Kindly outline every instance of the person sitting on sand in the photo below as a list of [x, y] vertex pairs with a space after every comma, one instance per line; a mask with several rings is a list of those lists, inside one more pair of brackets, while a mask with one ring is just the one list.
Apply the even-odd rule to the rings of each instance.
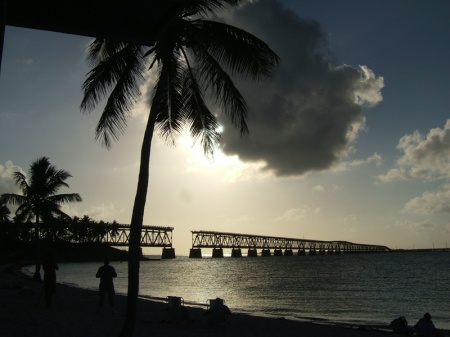
[[230, 324], [230, 320], [231, 312], [228, 306], [224, 304], [224, 300], [220, 298], [216, 298], [215, 300], [211, 300], [209, 309], [205, 312], [205, 315], [208, 315], [208, 325], [211, 326], [215, 324]]
[[110, 263], [109, 259], [104, 259], [104, 265], [99, 268], [96, 274], [96, 278], [100, 278], [99, 291], [99, 295], [98, 310], [100, 311], [101, 307], [102, 307], [105, 295], [106, 293], [108, 296], [110, 306], [112, 310], [114, 307], [114, 299], [115, 291], [114, 287], [113, 278], [117, 277], [117, 273], [113, 267], [108, 264]]
[[425, 313], [423, 317], [418, 321], [414, 327], [417, 333], [417, 336], [424, 337], [439, 337], [440, 335], [438, 330], [436, 329], [434, 324], [431, 319], [431, 315], [429, 313]]

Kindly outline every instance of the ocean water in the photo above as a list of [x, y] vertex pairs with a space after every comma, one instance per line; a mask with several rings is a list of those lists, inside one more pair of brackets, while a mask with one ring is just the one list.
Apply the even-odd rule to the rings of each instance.
[[[275, 315], [313, 321], [349, 324], [387, 325], [397, 316], [405, 316], [411, 326], [426, 312], [430, 312], [437, 327], [450, 330], [450, 252], [407, 252], [398, 253], [317, 256], [217, 258], [190, 259], [186, 257], [178, 257], [172, 260], [154, 260], [141, 262], [140, 285], [140, 295], [153, 297], [180, 296], [188, 303], [206, 304], [207, 300], [218, 297], [224, 298], [231, 310], [256, 314]], [[100, 263], [61, 263], [57, 274], [58, 282], [75, 284], [84, 288], [98, 289], [98, 282], [95, 275]], [[127, 280], [127, 263], [113, 262], [119, 277], [115, 280], [116, 292], [126, 294]], [[29, 267], [28, 272], [32, 272], [33, 268]]]

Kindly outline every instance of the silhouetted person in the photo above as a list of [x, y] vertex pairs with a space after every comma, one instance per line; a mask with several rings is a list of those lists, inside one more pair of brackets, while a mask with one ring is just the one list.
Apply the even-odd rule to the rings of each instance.
[[390, 323], [390, 327], [392, 328], [394, 334], [407, 335], [409, 335], [409, 330], [408, 323], [405, 317], [403, 316], [402, 316], [395, 319]]
[[105, 295], [106, 294], [108, 295], [110, 306], [112, 310], [114, 307], [114, 298], [115, 292], [114, 287], [113, 278], [117, 277], [117, 273], [113, 267], [109, 265], [110, 261], [107, 259], [104, 260], [104, 265], [99, 268], [96, 274], [96, 278], [100, 278], [99, 293], [99, 297], [98, 308], [99, 312], [102, 307]]
[[52, 297], [55, 292], [56, 294], [56, 270], [58, 270], [58, 266], [55, 261], [51, 257], [47, 257], [43, 263], [44, 277], [44, 285], [45, 303], [47, 308], [51, 308], [52, 304]]
[[417, 336], [424, 337], [436, 337], [440, 336], [439, 331], [436, 329], [434, 324], [431, 319], [431, 315], [429, 313], [425, 313], [423, 317], [418, 321], [414, 327], [416, 329], [417, 335]]

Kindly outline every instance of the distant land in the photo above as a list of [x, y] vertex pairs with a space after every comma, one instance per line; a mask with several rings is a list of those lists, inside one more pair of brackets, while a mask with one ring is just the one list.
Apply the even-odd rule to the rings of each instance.
[[[78, 243], [60, 242], [52, 243], [40, 242], [42, 259], [51, 254], [57, 262], [95, 262], [102, 261], [106, 258], [108, 258], [112, 261], [128, 261], [128, 253], [127, 251], [111, 247], [105, 244], [93, 243]], [[36, 253], [35, 242], [20, 242], [14, 245], [14, 249], [5, 250], [1, 250], [0, 257], [0, 264], [20, 262], [22, 263], [28, 261], [34, 264]]]

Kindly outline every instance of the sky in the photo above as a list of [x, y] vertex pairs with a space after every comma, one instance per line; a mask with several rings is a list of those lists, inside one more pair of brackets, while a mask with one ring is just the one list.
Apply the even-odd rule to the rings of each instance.
[[[248, 103], [250, 135], [242, 140], [217, 109], [223, 130], [222, 141], [213, 158], [205, 158], [200, 147], [187, 134], [177, 139], [176, 146], [169, 145], [160, 137], [154, 137], [150, 167], [150, 180], [144, 225], [174, 227], [173, 244], [177, 255], [188, 255], [192, 242], [191, 230], [202, 230], [320, 240], [339, 240], [407, 249], [418, 248], [447, 247], [450, 237], [450, 1], [383, 0], [259, 0], [235, 10], [222, 13], [220, 19], [244, 29], [264, 40], [281, 57], [273, 81], [258, 83], [235, 81]], [[141, 143], [149, 110], [146, 98], [151, 89], [151, 74], [147, 86], [142, 86], [142, 99], [135, 105], [124, 136], [108, 150], [94, 140], [94, 131], [101, 112], [102, 104], [90, 114], [81, 114], [82, 84], [90, 68], [85, 60], [85, 50], [91, 38], [7, 26], [0, 79], [0, 193], [20, 193], [12, 178], [15, 171], [27, 173], [31, 162], [45, 155], [56, 168], [68, 170], [73, 176], [67, 180], [70, 188], [61, 189], [58, 193], [79, 193], [83, 201], [62, 206], [68, 215], [129, 224], [136, 190]]]

